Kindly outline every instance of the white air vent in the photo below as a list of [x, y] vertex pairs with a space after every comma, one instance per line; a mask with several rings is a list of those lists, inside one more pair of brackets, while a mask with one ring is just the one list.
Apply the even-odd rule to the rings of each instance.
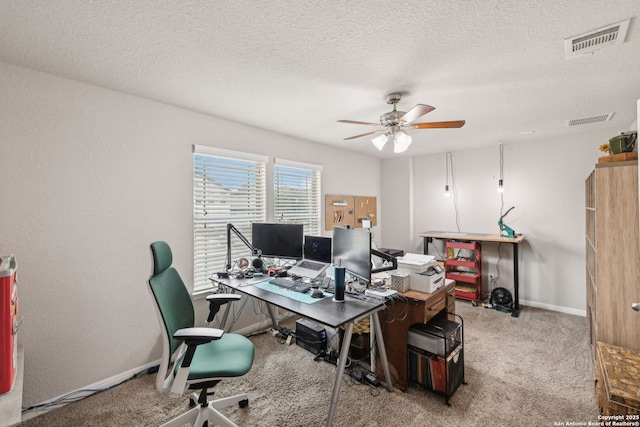
[[582, 118], [567, 120], [566, 125], [568, 127], [577, 126], [587, 124], [605, 122], [611, 119], [614, 113], [612, 111], [611, 113], [591, 116]]
[[604, 48], [618, 45], [624, 43], [630, 20], [631, 19], [597, 29], [593, 31], [570, 38], [565, 40], [565, 55], [567, 60], [572, 59], [585, 54], [591, 53]]

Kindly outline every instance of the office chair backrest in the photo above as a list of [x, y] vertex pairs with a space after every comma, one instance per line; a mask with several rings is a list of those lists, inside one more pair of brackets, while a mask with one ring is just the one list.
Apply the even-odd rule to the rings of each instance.
[[171, 267], [172, 259], [172, 253], [168, 244], [163, 241], [158, 241], [151, 244], [154, 266], [153, 276], [149, 280], [149, 284], [155, 299], [164, 324], [170, 348], [169, 356], [178, 349], [182, 342], [173, 338], [175, 331], [182, 328], [193, 327], [195, 323], [195, 316], [191, 298], [180, 276], [175, 268]]

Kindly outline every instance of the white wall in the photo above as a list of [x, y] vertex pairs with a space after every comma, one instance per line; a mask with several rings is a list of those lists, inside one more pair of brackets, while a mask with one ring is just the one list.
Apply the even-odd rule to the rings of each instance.
[[413, 157], [395, 157], [382, 161], [382, 172], [381, 187], [384, 201], [379, 211], [386, 220], [381, 237], [382, 247], [408, 249], [407, 240], [412, 238], [414, 217], [413, 200]]
[[18, 263], [19, 315], [25, 317], [18, 336], [25, 348], [24, 405], [29, 406], [141, 366], [160, 357], [159, 328], [146, 282], [151, 272], [150, 242], [166, 239], [174, 250], [174, 263], [187, 283], [192, 276], [192, 143], [263, 154], [323, 165], [323, 193], [358, 194], [380, 197], [380, 160], [275, 134], [190, 111], [25, 69], [0, 62], [0, 197], [0, 255], [14, 254]]
[[[544, 139], [526, 143], [504, 144], [504, 213], [511, 207], [516, 206], [504, 219], [505, 224], [525, 235], [526, 239], [520, 246], [520, 303], [582, 315], [586, 308], [584, 253], [584, 181], [601, 155], [598, 146], [612, 136], [607, 132], [600, 131], [595, 126], [570, 139], [561, 141]], [[408, 226], [404, 223], [407, 213], [386, 209], [382, 246], [390, 245], [413, 252], [422, 253], [422, 240], [414, 235], [429, 230], [457, 231], [459, 225], [461, 232], [499, 233], [497, 222], [501, 214], [501, 198], [496, 190], [499, 174], [499, 145], [453, 153], [454, 180], [448, 183], [457, 190], [457, 197], [444, 198], [445, 172], [445, 153], [413, 158], [414, 234], [400, 243], [398, 236], [406, 236]], [[489, 275], [497, 276], [498, 245], [484, 243], [483, 248], [483, 272], [485, 293], [489, 290]], [[512, 245], [501, 245], [498, 286], [512, 289]], [[390, 159], [382, 162], [382, 182], [395, 181], [395, 187], [402, 187], [399, 176], [405, 176], [405, 160]], [[445, 253], [440, 245], [430, 247], [430, 254]], [[388, 187], [383, 185], [382, 200], [388, 201]], [[408, 205], [395, 194], [397, 206]], [[458, 225], [455, 219], [457, 203]], [[396, 236], [392, 242], [387, 236]]]

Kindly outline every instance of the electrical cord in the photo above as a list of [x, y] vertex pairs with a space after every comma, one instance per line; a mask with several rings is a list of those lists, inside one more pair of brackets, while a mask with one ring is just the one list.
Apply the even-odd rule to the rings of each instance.
[[[118, 383], [108, 387], [98, 388], [89, 388], [72, 391], [52, 401], [31, 406], [26, 408], [22, 408], [22, 415], [30, 411], [34, 410], [61, 406], [81, 400], [92, 395], [112, 389], [128, 381], [139, 377], [144, 374], [152, 374], [158, 371], [159, 365], [155, 365], [148, 368], [138, 371], [131, 376]], [[84, 393], [90, 393], [85, 395]]]
[[409, 300], [405, 297], [398, 294], [395, 294], [391, 300], [385, 302], [384, 309], [390, 312], [393, 307], [397, 304], [403, 304], [403, 310], [397, 314], [397, 315], [390, 319], [385, 320], [385, 323], [388, 324], [392, 323], [395, 321], [400, 321], [405, 320], [408, 315], [409, 307]]
[[455, 216], [456, 227], [458, 232], [460, 232], [459, 214], [457, 194], [457, 190], [455, 180], [455, 171], [453, 161], [453, 153], [447, 151], [447, 159], [450, 169], [451, 176], [452, 180], [452, 187]]

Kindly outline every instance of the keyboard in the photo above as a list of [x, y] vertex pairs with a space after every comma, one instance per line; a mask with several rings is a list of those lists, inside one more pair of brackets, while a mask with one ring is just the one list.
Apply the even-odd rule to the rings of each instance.
[[304, 293], [311, 289], [311, 287], [309, 284], [297, 281], [292, 280], [287, 278], [273, 278], [268, 282], [277, 286], [283, 288], [302, 293]]

